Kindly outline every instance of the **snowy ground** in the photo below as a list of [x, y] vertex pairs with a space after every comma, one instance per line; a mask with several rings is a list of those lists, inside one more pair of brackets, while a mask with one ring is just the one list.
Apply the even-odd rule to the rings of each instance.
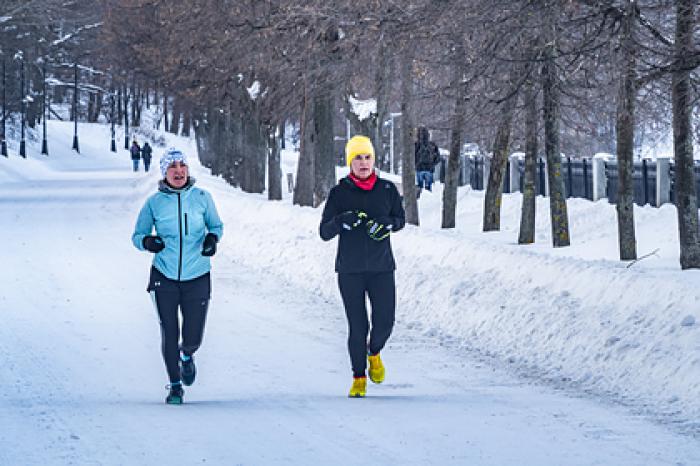
[[[155, 187], [156, 174], [131, 173], [127, 152], [108, 153], [108, 129], [97, 125], [83, 130], [81, 155], [70, 153], [70, 126], [52, 121], [52, 156], [44, 160], [32, 145], [29, 159], [0, 159], [0, 244], [4, 244], [0, 274], [0, 351], [4, 362], [0, 377], [0, 465], [127, 464], [355, 464], [361, 461], [376, 464], [584, 465], [700, 465], [700, 444], [695, 436], [678, 434], [698, 424], [698, 324], [680, 325], [686, 315], [696, 314], [698, 273], [677, 271], [672, 252], [672, 209], [641, 209], [639, 217], [654, 228], [640, 228], [640, 249], [663, 247], [657, 255], [628, 269], [617, 263], [607, 221], [610, 206], [575, 202], [571, 206], [573, 249], [552, 251], [548, 246], [545, 221], [539, 226], [538, 245], [526, 248], [515, 246], [517, 196], [505, 200], [503, 233], [479, 234], [479, 193], [461, 192], [458, 230], [439, 231], [439, 192], [421, 199], [422, 227], [410, 227], [393, 239], [398, 264], [399, 323], [384, 356], [388, 367], [387, 383], [371, 387], [364, 401], [345, 398], [351, 377], [345, 347], [345, 323], [332, 272], [334, 243], [321, 243], [317, 236], [318, 209], [291, 207], [288, 200], [273, 203], [232, 189], [191, 163], [199, 184], [213, 193], [225, 223], [225, 235], [214, 263], [214, 295], [196, 384], [187, 390], [185, 406], [164, 405], [166, 375], [160, 358], [157, 320], [145, 290], [150, 257], [133, 249], [129, 240], [138, 208]], [[655, 422], [663, 415], [680, 424], [680, 430]], [[192, 151], [192, 143], [172, 140]]]

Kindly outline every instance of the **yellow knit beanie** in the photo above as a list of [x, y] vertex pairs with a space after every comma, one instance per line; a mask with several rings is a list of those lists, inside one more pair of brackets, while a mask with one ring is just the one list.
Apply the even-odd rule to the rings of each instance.
[[345, 150], [346, 156], [346, 163], [349, 168], [353, 159], [360, 154], [370, 154], [374, 158], [375, 154], [373, 146], [371, 141], [368, 137], [360, 135], [354, 136], [347, 142]]

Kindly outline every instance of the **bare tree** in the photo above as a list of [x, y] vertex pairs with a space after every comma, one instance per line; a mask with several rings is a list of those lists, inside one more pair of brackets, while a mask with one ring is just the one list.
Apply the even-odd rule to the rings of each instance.
[[281, 161], [280, 153], [281, 149], [281, 140], [284, 136], [282, 129], [283, 123], [278, 125], [270, 125], [268, 133], [269, 142], [268, 145], [270, 152], [268, 158], [268, 200], [282, 200], [282, 174], [280, 165]]
[[545, 140], [545, 149], [549, 187], [552, 239], [554, 247], [569, 246], [570, 242], [566, 199], [564, 193], [564, 185], [561, 173], [561, 156], [559, 140], [559, 121], [560, 115], [557, 66], [555, 60], [557, 52], [558, 36], [556, 17], [559, 10], [550, 0], [544, 1], [546, 19], [543, 29], [544, 36], [543, 87], [544, 120]]
[[412, 56], [407, 47], [401, 58], [400, 74], [401, 76], [401, 103], [402, 123], [401, 127], [402, 155], [402, 179], [403, 197], [406, 216], [406, 222], [415, 225], [419, 225], [419, 217], [417, 199], [415, 162], [414, 147], [415, 129], [413, 121], [412, 104], [413, 97], [412, 88], [413, 84], [412, 71]]
[[521, 218], [518, 242], [520, 244], [530, 244], [535, 242], [536, 196], [535, 184], [536, 178], [536, 169], [538, 142], [538, 131], [537, 127], [538, 115], [537, 94], [534, 85], [533, 78], [529, 78], [526, 82], [524, 87], [525, 119], [525, 134], [526, 140], [523, 183], [522, 190], [523, 194]]
[[695, 21], [694, 7], [696, 0], [676, 0], [675, 69], [672, 74], [673, 131], [674, 135], [675, 181], [675, 190], [680, 243], [680, 263], [682, 269], [700, 268], [700, 241], [698, 229], [698, 211], [697, 194], [695, 185], [691, 118], [693, 105], [690, 82], [690, 72], [693, 67], [691, 56], [700, 53], [694, 49], [693, 36]]
[[442, 228], [454, 228], [456, 224], [456, 210], [460, 163], [460, 158], [465, 119], [467, 91], [468, 83], [467, 78], [468, 64], [461, 33], [456, 40], [454, 74], [453, 82], [451, 87], [456, 91], [450, 141], [450, 150], [447, 163], [447, 170], [443, 195]]
[[504, 177], [509, 152], [511, 128], [512, 120], [517, 96], [512, 96], [503, 103], [500, 111], [501, 119], [498, 127], [493, 145], [493, 155], [491, 159], [491, 163], [489, 177], [484, 202], [483, 232], [500, 230], [500, 217]]

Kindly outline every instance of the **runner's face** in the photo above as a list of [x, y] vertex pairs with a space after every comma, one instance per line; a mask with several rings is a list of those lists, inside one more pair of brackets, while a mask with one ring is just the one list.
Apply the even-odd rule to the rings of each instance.
[[373, 171], [374, 167], [374, 157], [369, 154], [359, 154], [351, 161], [351, 171], [357, 178], [361, 179], [365, 179], [369, 177]]
[[183, 163], [179, 161], [171, 163], [166, 172], [166, 180], [169, 185], [177, 189], [182, 188], [186, 184], [188, 176], [188, 167]]

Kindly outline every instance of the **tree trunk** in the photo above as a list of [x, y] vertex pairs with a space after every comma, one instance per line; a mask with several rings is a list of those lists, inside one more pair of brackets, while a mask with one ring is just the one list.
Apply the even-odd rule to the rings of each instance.
[[518, 242], [520, 244], [530, 244], [535, 242], [536, 196], [536, 170], [538, 143], [538, 134], [537, 121], [538, 117], [537, 94], [532, 80], [528, 80], [524, 88], [524, 99], [526, 108], [525, 121], [525, 130], [526, 140], [524, 173], [522, 190], [523, 194], [520, 228]]
[[[28, 127], [33, 129], [39, 120], [40, 112], [40, 99], [34, 99], [26, 103], [26, 111], [25, 120]], [[32, 67], [27, 67], [27, 76], [28, 78], [26, 82], [27, 90], [26, 95], [37, 95], [41, 94], [42, 89], [36, 87], [38, 83], [40, 83], [42, 78], [38, 71]]]
[[386, 118], [389, 93], [391, 87], [389, 78], [390, 72], [390, 67], [386, 41], [383, 36], [379, 38], [378, 47], [378, 62], [375, 74], [375, 81], [377, 105], [377, 112], [375, 130], [373, 141], [375, 149], [377, 165], [380, 170], [389, 171], [390, 162], [387, 157], [390, 156], [384, 151], [383, 138], [383, 123]]
[[173, 102], [172, 111], [172, 116], [171, 123], [169, 131], [173, 134], [178, 135], [180, 128], [180, 120], [182, 112], [182, 103], [180, 97], [175, 97]]
[[221, 175], [230, 184], [235, 187], [237, 184], [236, 179], [229, 175], [230, 170], [228, 166], [234, 166], [235, 162], [228, 151], [232, 144], [230, 135], [231, 133], [231, 122], [230, 111], [226, 111], [232, 106], [224, 99], [222, 108], [215, 108], [211, 116], [212, 126], [212, 133], [213, 135], [211, 147], [214, 153], [212, 167], [212, 175]]
[[[72, 122], [76, 120], [78, 116], [76, 115], [77, 109], [77, 107], [78, 97], [76, 96], [75, 87], [72, 87], [72, 95], [70, 113], [70, 121]], [[20, 98], [22, 97], [21, 95]]]
[[141, 118], [143, 105], [143, 101], [142, 92], [140, 88], [138, 90], [138, 99], [136, 100], [135, 113], [136, 121], [135, 125], [140, 127], [141, 122]]
[[116, 120], [118, 124], [122, 124], [123, 118], [123, 112], [122, 101], [123, 103], [122, 91], [121, 87], [120, 87], [117, 92], [117, 118]]
[[238, 127], [240, 120], [233, 117], [234, 104], [230, 96], [225, 104], [224, 110], [219, 121], [218, 130], [216, 134], [214, 149], [216, 152], [216, 162], [214, 167], [231, 186], [240, 187], [240, 167], [243, 160], [243, 149], [241, 140], [239, 136], [242, 132], [242, 128]]
[[98, 122], [99, 121], [100, 113], [101, 113], [104, 102], [104, 95], [102, 91], [98, 91], [96, 97], [96, 102], [94, 118], [94, 122]]
[[415, 164], [415, 148], [414, 150], [415, 130], [412, 115], [412, 93], [413, 80], [412, 77], [412, 57], [407, 48], [404, 51], [401, 62], [401, 105], [402, 119], [401, 130], [402, 152], [402, 183], [403, 199], [407, 223], [415, 225], [419, 225], [419, 215], [417, 201], [417, 190]]
[[181, 135], [185, 137], [190, 137], [190, 130], [192, 123], [192, 114], [190, 105], [188, 105], [183, 115], [183, 122], [182, 126]]
[[131, 90], [132, 99], [131, 100], [131, 123], [133, 127], [139, 126], [140, 122], [139, 118], [138, 109], [140, 97], [136, 82], [135, 83], [135, 79], [132, 83]]
[[281, 159], [280, 155], [281, 149], [281, 140], [283, 123], [278, 125], [273, 125], [268, 128], [268, 144], [269, 148], [268, 165], [268, 200], [282, 200], [282, 182]]
[[343, 103], [345, 110], [345, 117], [350, 121], [351, 135], [364, 135], [370, 139], [375, 149], [375, 165], [381, 169], [379, 160], [381, 157], [381, 150], [379, 140], [377, 138], [377, 114], [373, 112], [369, 116], [364, 119], [360, 120], [359, 116], [353, 112], [352, 106], [350, 102], [350, 97], [353, 95], [352, 92], [347, 92]]
[[98, 121], [101, 110], [103, 98], [102, 97], [102, 92], [88, 92], [88, 122], [94, 123]]
[[124, 103], [124, 110], [123, 115], [124, 119], [125, 141], [125, 149], [129, 151], [129, 109], [128, 111], [129, 95], [125, 85], [123, 89]]
[[304, 206], [314, 206], [314, 180], [315, 168], [313, 148], [313, 144], [310, 140], [310, 134], [312, 130], [309, 126], [309, 103], [306, 88], [302, 106], [300, 121], [300, 150], [293, 199], [293, 204]]
[[286, 146], [286, 118], [283, 118], [282, 121], [279, 126], [280, 140], [280, 148], [285, 150]]
[[570, 246], [570, 240], [566, 199], [564, 195], [564, 185], [561, 173], [561, 157], [559, 135], [559, 98], [555, 57], [557, 46], [557, 39], [556, 22], [554, 17], [555, 11], [552, 5], [546, 2], [549, 19], [548, 23], [545, 27], [545, 54], [543, 68], [543, 90], [545, 149], [549, 187], [552, 239], [554, 247]]
[[336, 184], [335, 165], [336, 158], [334, 148], [333, 113], [332, 109], [333, 105], [333, 94], [329, 91], [323, 94], [315, 96], [313, 100], [314, 104], [313, 115], [313, 132], [312, 139], [313, 141], [315, 181], [314, 192], [314, 206], [320, 205], [327, 197], [332, 187]]
[[633, 260], [637, 258], [634, 222], [633, 160], [634, 156], [634, 118], [636, 93], [635, 84], [635, 65], [633, 28], [636, 20], [635, 3], [630, 0], [626, 0], [625, 13], [622, 26], [621, 47], [621, 63], [620, 84], [617, 105], [616, 129], [617, 137], [618, 197], [616, 207], [617, 213], [620, 260]]
[[680, 243], [680, 263], [682, 269], [700, 268], [700, 239], [698, 235], [698, 207], [694, 173], [692, 130], [692, 119], [693, 101], [691, 93], [689, 58], [693, 54], [694, 6], [696, 0], [676, 0], [676, 28], [675, 41], [677, 70], [672, 73], [672, 95], [675, 169], [675, 193]]
[[490, 167], [489, 177], [484, 202], [483, 232], [500, 230], [500, 216], [502, 199], [504, 176], [507, 164], [509, 152], [511, 127], [513, 112], [517, 98], [516, 94], [507, 101], [502, 104], [502, 109], [501, 120], [495, 136], [493, 151]]
[[169, 119], [168, 110], [169, 112], [168, 105], [168, 95], [164, 91], [163, 96], [163, 109], [164, 127], [164, 131], [169, 131]]
[[[450, 142], [450, 150], [448, 158], [443, 195], [442, 218], [442, 228], [454, 228], [456, 224], [456, 212], [457, 196], [460, 168], [460, 157], [466, 108], [466, 100], [467, 85], [463, 80], [467, 71], [463, 47], [459, 44], [456, 48], [455, 56], [459, 64], [455, 66], [455, 73], [452, 85], [456, 95]], [[461, 36], [457, 41], [462, 41]]]
[[95, 112], [96, 99], [95, 98], [95, 93], [91, 92], [88, 92], [88, 98], [87, 117], [87, 121], [91, 123], [94, 123], [93, 116]]
[[195, 141], [199, 160], [203, 166], [211, 169], [214, 161], [214, 154], [211, 148], [211, 140], [212, 112], [207, 111], [206, 115], [201, 115], [196, 118], [194, 124]]
[[[236, 117], [239, 121], [239, 126], [242, 130], [241, 138], [243, 146], [243, 159], [241, 169], [241, 187], [243, 191], [250, 193], [263, 193], [265, 188], [265, 173], [268, 149], [267, 142], [267, 138], [263, 133], [264, 130], [256, 113], [255, 108], [248, 108], [241, 106], [237, 111]], [[247, 110], [241, 111], [244, 107]]]

